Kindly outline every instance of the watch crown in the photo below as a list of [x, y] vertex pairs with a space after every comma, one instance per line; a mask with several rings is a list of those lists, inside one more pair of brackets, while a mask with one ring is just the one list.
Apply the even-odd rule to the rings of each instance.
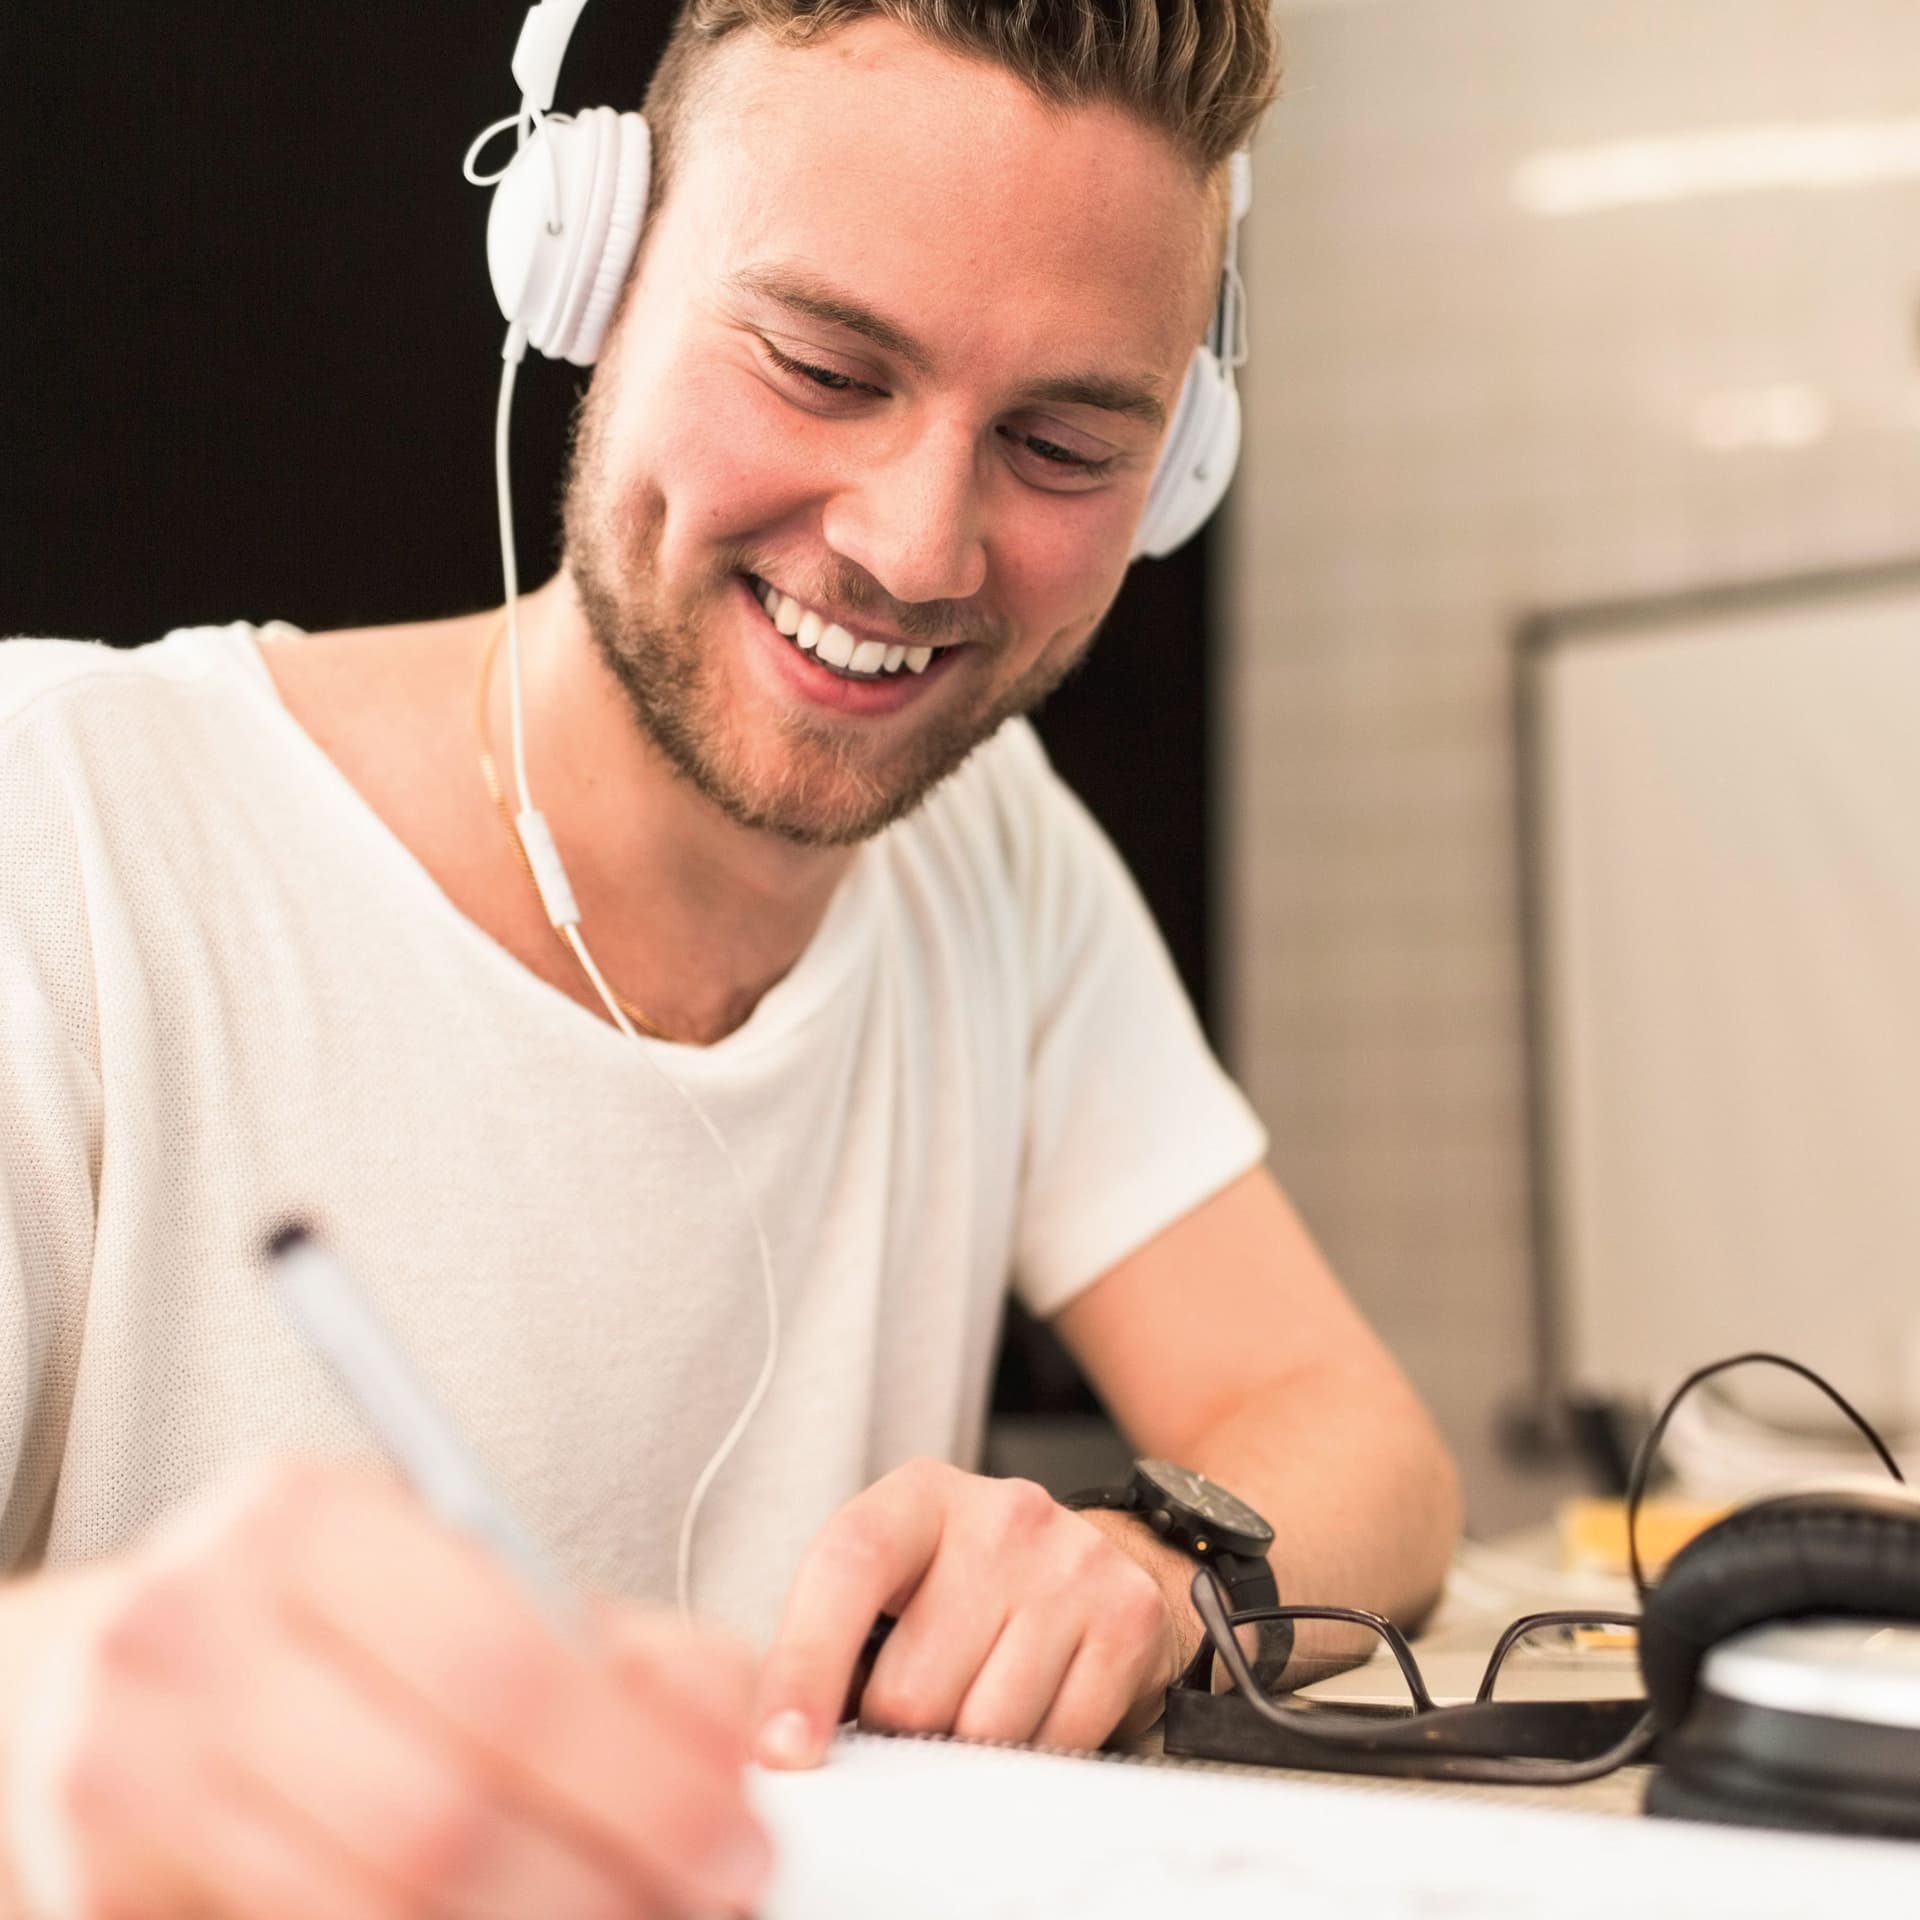
[[1165, 1537], [1171, 1532], [1173, 1524], [1172, 1516], [1165, 1509], [1155, 1509], [1146, 1516], [1150, 1527], [1158, 1536]]

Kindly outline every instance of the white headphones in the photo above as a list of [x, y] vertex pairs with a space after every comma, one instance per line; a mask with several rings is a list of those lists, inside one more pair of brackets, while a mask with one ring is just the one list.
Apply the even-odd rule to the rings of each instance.
[[[640, 114], [597, 107], [573, 117], [549, 113], [561, 61], [585, 0], [539, 0], [526, 15], [511, 65], [523, 96], [520, 111], [490, 125], [469, 148], [464, 171], [475, 184], [496, 186], [487, 228], [490, 277], [503, 314], [529, 345], [548, 356], [586, 367], [595, 361], [636, 250], [647, 204], [652, 157], [649, 129]], [[1231, 481], [1242, 434], [1235, 371], [1245, 360], [1243, 290], [1237, 266], [1238, 232], [1251, 200], [1251, 158], [1243, 151], [1230, 158], [1230, 221], [1220, 296], [1206, 342], [1196, 348], [1152, 481], [1133, 547], [1134, 556], [1161, 557], [1185, 543], [1213, 513]], [[521, 143], [506, 167], [485, 176], [474, 171], [478, 152], [493, 136], [513, 125]]]

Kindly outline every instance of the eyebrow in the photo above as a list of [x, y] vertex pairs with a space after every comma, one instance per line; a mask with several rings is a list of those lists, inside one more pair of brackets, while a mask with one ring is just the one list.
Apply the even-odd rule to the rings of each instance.
[[[890, 320], [804, 269], [762, 267], [745, 269], [731, 276], [728, 284], [737, 291], [763, 298], [792, 312], [861, 336], [924, 376], [932, 374], [933, 358], [927, 348]], [[1158, 432], [1166, 423], [1166, 410], [1149, 383], [1098, 371], [1056, 376], [1034, 383], [1023, 391], [1023, 402], [1084, 406], [1137, 419]]]

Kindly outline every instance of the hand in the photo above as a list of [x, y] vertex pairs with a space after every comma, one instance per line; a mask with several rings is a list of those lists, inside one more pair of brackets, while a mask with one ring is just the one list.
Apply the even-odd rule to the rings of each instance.
[[802, 1562], [761, 1674], [757, 1757], [768, 1766], [810, 1766], [824, 1753], [876, 1614], [898, 1617], [860, 1696], [860, 1722], [870, 1728], [1086, 1748], [1150, 1722], [1178, 1668], [1175, 1619], [1154, 1578], [1080, 1514], [1066, 1510], [1030, 1481], [986, 1479], [928, 1459], [893, 1471], [841, 1509], [819, 1534]]
[[752, 1678], [747, 1658], [728, 1643], [604, 1605], [594, 1617], [588, 1650], [561, 1645], [508, 1577], [474, 1545], [436, 1526], [402, 1488], [369, 1470], [298, 1466], [227, 1487], [125, 1559], [86, 1570], [47, 1645], [30, 1653], [34, 1678], [7, 1728], [7, 1835], [15, 1877], [34, 1920], [261, 1920], [374, 1920], [529, 1915], [558, 1920], [746, 1912], [763, 1880], [769, 1851], [742, 1798]]

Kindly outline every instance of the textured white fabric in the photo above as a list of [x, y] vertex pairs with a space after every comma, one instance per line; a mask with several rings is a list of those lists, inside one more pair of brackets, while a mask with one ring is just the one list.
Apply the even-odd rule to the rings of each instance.
[[[625, 1038], [528, 972], [457, 910], [281, 706], [250, 627], [183, 631], [128, 655], [64, 641], [0, 645], [0, 1569], [107, 1554], [232, 1464], [259, 1456], [367, 1451], [369, 1439], [265, 1294], [255, 1250], [288, 1212], [308, 1217], [340, 1252], [513, 1505], [582, 1582], [660, 1601], [671, 1597], [674, 1536], [691, 1484], [743, 1402], [764, 1354], [763, 1302], [749, 1227], [715, 1149]], [[805, 1542], [846, 1497], [912, 1455], [976, 1460], [997, 1324], [1009, 1278], [1044, 1315], [1262, 1156], [1260, 1126], [1207, 1052], [1144, 910], [1109, 847], [1019, 723], [1006, 728], [914, 816], [860, 850], [809, 949], [739, 1030], [709, 1050], [645, 1043], [709, 1107], [760, 1197], [783, 1306], [782, 1360], [768, 1400], [708, 1501], [694, 1549], [695, 1601], [706, 1613], [764, 1632]]]

